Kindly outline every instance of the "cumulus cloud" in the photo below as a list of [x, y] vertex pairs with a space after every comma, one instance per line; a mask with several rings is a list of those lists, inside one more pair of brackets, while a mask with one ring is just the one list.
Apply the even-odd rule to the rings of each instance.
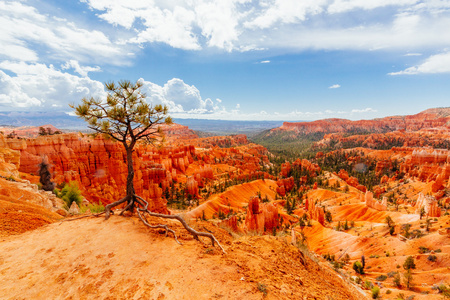
[[[394, 0], [294, 0], [269, 0], [265, 1], [237, 0], [220, 1], [198, 0], [166, 1], [158, 0], [125, 1], [119, 0], [80, 0], [103, 22], [114, 26], [114, 30], [102, 31], [84, 24], [80, 25], [60, 17], [52, 17], [42, 13], [27, 2], [7, 1], [0, 2], [0, 25], [2, 29], [0, 43], [8, 47], [0, 47], [0, 55], [10, 60], [38, 61], [48, 51], [63, 62], [74, 59], [84, 64], [96, 64], [100, 61], [119, 65], [129, 63], [134, 54], [149, 43], [163, 43], [175, 48], [194, 51], [209, 48], [214, 48], [226, 51], [292, 50], [325, 49], [330, 50], [349, 49], [353, 50], [396, 49], [418, 51], [431, 46], [444, 48], [450, 46], [450, 37], [446, 32], [450, 25], [450, 4], [444, 1]], [[45, 48], [39, 50], [29, 44], [38, 44]]]
[[336, 89], [342, 87], [338, 84], [334, 84], [334, 85], [329, 86], [329, 89]]
[[252, 20], [245, 22], [244, 26], [248, 28], [255, 29], [255, 28], [264, 29], [268, 28], [278, 23], [284, 24], [297, 23], [305, 20], [308, 16], [312, 16], [323, 12], [325, 4], [329, 1], [325, 0], [308, 0], [304, 1], [290, 0], [277, 0], [267, 5], [261, 5], [260, 13]]
[[416, 66], [410, 67], [402, 71], [394, 72], [388, 74], [391, 75], [406, 75], [425, 74], [448, 73], [450, 73], [450, 52], [445, 52], [447, 53], [443, 53], [431, 56], [424, 61], [420, 64]]
[[[432, 45], [450, 46], [450, 38], [446, 33], [446, 28], [450, 27], [449, 13], [450, 5], [444, 1], [394, 0], [307, 0], [303, 1], [291, 0], [270, 0], [259, 2], [248, 0], [210, 1], [205, 0], [187, 1], [162, 1], [154, 0], [126, 2], [117, 0], [106, 1], [102, 0], [83, 0], [99, 17], [113, 25], [123, 27], [131, 32], [136, 31], [135, 35], [126, 42], [141, 44], [158, 42], [167, 44], [173, 47], [188, 50], [199, 50], [205, 47], [212, 47], [229, 51], [255, 51], [263, 49], [293, 49], [297, 50], [314, 49], [356, 49], [369, 50], [389, 48], [413, 49], [417, 47], [428, 47]], [[350, 15], [357, 14], [357, 18]]]
[[148, 97], [148, 101], [153, 104], [162, 104], [167, 105], [171, 113], [196, 113], [198, 114], [211, 113], [220, 109], [216, 106], [210, 98], [202, 99], [200, 92], [195, 86], [186, 84], [183, 80], [176, 78], [169, 80], [163, 87], [141, 78], [140, 80], [143, 84], [142, 90]]
[[[10, 109], [39, 107], [39, 109], [48, 109], [61, 108], [64, 110], [69, 110], [68, 104], [78, 102], [84, 97], [99, 97], [104, 95], [104, 91], [103, 84], [87, 77], [80, 77], [63, 72], [57, 69], [52, 65], [48, 66], [44, 64], [34, 63], [4, 61], [0, 63], [0, 107]], [[11, 76], [1, 70], [5, 70], [16, 74]]]
[[36, 62], [43, 56], [51, 56], [52, 60], [57, 59], [65, 61], [69, 59], [74, 59], [85, 62], [89, 60], [101, 61], [119, 65], [128, 63], [123, 58], [123, 49], [112, 41], [106, 34], [98, 30], [91, 30], [80, 27], [74, 23], [70, 22], [63, 18], [55, 18], [41, 13], [35, 8], [19, 1], [2, 1], [0, 4], [0, 26], [2, 30], [0, 37], [0, 58], [11, 60], [17, 60], [31, 62]]
[[75, 60], [70, 60], [60, 67], [62, 67], [62, 69], [74, 69], [74, 71], [81, 75], [81, 76], [86, 77], [88, 76], [88, 72], [97, 72], [101, 71], [100, 67], [98, 66], [94, 67], [84, 66], [80, 66], [80, 64]]

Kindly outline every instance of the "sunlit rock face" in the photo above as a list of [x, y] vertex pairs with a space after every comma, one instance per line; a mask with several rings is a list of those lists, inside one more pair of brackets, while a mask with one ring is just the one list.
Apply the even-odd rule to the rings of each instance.
[[[122, 145], [110, 140], [106, 140], [101, 137], [92, 138], [75, 134], [59, 134], [61, 135], [47, 136], [26, 140], [26, 145], [18, 147], [21, 155], [20, 172], [37, 174], [39, 164], [45, 156], [51, 165], [54, 179], [57, 182], [77, 181], [84, 190], [84, 195], [92, 202], [110, 203], [123, 197], [126, 193], [126, 183], [128, 172], [126, 161], [126, 154]], [[137, 147], [133, 154], [133, 160], [135, 173], [134, 184], [136, 192], [144, 198], [150, 199], [150, 208], [155, 211], [162, 212], [168, 212], [165, 201], [162, 197], [163, 191], [169, 187], [178, 174], [183, 174], [192, 162], [195, 154], [195, 148], [191, 146], [168, 147], [160, 149], [143, 145]], [[193, 194], [198, 193], [198, 185], [193, 177], [189, 180], [188, 191]], [[199, 172], [211, 176], [207, 166]]]
[[387, 209], [387, 198], [385, 197], [383, 197], [382, 201], [378, 201], [377, 199], [373, 198], [373, 193], [369, 191], [367, 191], [364, 196], [364, 200], [367, 206], [374, 209], [381, 211], [386, 211]]
[[325, 219], [325, 213], [323, 207], [317, 206], [316, 206], [314, 201], [308, 198], [307, 198], [305, 202], [305, 209], [308, 213], [310, 218], [317, 221], [321, 224], [324, 225]]
[[424, 111], [415, 115], [401, 116], [392, 116], [379, 119], [354, 121], [343, 119], [325, 119], [309, 122], [284, 122], [282, 126], [271, 130], [272, 133], [279, 131], [288, 131], [296, 133], [307, 134], [319, 132], [324, 133], [345, 133], [349, 132], [358, 133], [381, 133], [398, 130], [415, 131], [426, 128], [431, 128], [444, 127], [449, 128], [450, 112], [450, 108], [437, 108]]
[[439, 208], [437, 200], [432, 196], [428, 195], [424, 195], [420, 193], [415, 205], [416, 211], [415, 211], [418, 215], [422, 209], [423, 208], [425, 212], [425, 215], [429, 217], [440, 217], [441, 215], [441, 208]]
[[278, 227], [279, 217], [278, 210], [273, 204], [269, 203], [260, 203], [259, 197], [252, 197], [249, 201], [247, 211], [245, 223], [247, 231], [252, 231], [260, 233], [271, 232]]
[[[18, 177], [19, 173], [18, 169], [20, 164], [20, 152], [13, 149], [19, 149], [23, 147], [24, 140], [7, 139], [0, 133], [0, 175], [4, 177], [11, 177], [9, 176]], [[10, 147], [10, 144], [13, 145], [13, 148]]]

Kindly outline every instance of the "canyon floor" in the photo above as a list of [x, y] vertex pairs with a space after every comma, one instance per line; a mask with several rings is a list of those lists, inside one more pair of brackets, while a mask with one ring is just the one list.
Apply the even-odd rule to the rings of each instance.
[[364, 295], [338, 277], [334, 271], [302, 254], [299, 249], [289, 244], [285, 237], [263, 236], [244, 236], [235, 239], [226, 231], [206, 221], [191, 224], [199, 229], [213, 231], [228, 252], [224, 255], [219, 248], [193, 240], [178, 224], [170, 223], [177, 233], [183, 245], [178, 245], [172, 237], [165, 237], [164, 233], [149, 229], [136, 218], [113, 216], [107, 222], [101, 217], [92, 217], [70, 221], [56, 222], [19, 235], [3, 236], [0, 240], [0, 275], [2, 279], [0, 294], [2, 299], [365, 299]]

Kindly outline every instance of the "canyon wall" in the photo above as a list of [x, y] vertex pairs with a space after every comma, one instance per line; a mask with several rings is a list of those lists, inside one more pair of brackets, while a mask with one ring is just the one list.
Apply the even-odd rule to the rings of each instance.
[[353, 121], [345, 119], [339, 119], [335, 118], [319, 120], [310, 122], [284, 122], [282, 126], [278, 128], [272, 129], [272, 132], [283, 131], [291, 131], [296, 133], [307, 134], [319, 132], [324, 133], [345, 133], [349, 132], [360, 133], [381, 133], [399, 130], [416, 131], [425, 128], [445, 127], [450, 129], [450, 108], [444, 108], [440, 109], [433, 109], [427, 110], [415, 115], [403, 116], [392, 116], [378, 119]]
[[[93, 138], [74, 133], [40, 137], [35, 139], [21, 140], [7, 139], [9, 146], [20, 151], [21, 159], [19, 171], [26, 173], [37, 174], [39, 164], [45, 156], [51, 166], [54, 181], [58, 183], [74, 181], [79, 182], [85, 196], [92, 202], [101, 202], [105, 204], [121, 199], [125, 194], [126, 179], [128, 172], [126, 162], [126, 154], [121, 144], [110, 140], [106, 140], [99, 136]], [[148, 146], [137, 146], [133, 154], [133, 160], [135, 172], [134, 186], [137, 194], [152, 200], [149, 208], [154, 211], [167, 213], [166, 203], [162, 196], [163, 191], [176, 179], [178, 174], [183, 174], [192, 162], [195, 154], [195, 148], [191, 146], [167, 147], [160, 149]], [[19, 145], [16, 141], [22, 141]]]

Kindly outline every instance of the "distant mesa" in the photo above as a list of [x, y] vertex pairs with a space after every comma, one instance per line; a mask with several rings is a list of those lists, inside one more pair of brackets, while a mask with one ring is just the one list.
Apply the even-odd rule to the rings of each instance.
[[414, 115], [400, 116], [391, 116], [377, 119], [353, 121], [345, 119], [332, 118], [308, 122], [284, 122], [282, 126], [271, 130], [273, 134], [279, 131], [284, 131], [293, 132], [299, 134], [307, 134], [319, 132], [322, 133], [382, 133], [399, 130], [414, 131], [426, 128], [445, 127], [450, 129], [450, 107], [445, 108], [435, 108], [429, 109]]

